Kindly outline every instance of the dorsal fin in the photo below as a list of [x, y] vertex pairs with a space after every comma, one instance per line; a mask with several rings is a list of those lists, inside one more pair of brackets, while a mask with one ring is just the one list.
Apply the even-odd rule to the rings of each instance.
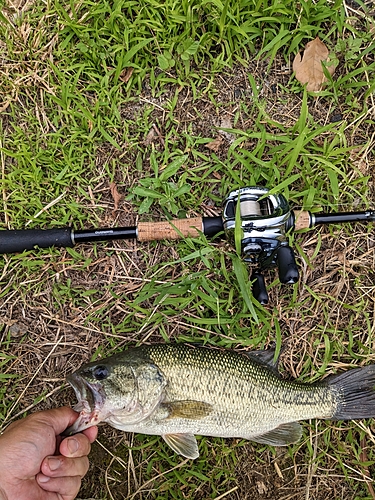
[[246, 356], [247, 356], [251, 359], [273, 371], [275, 374], [280, 375], [278, 368], [279, 360], [279, 356], [275, 361], [275, 355], [276, 349], [270, 348], [271, 349], [263, 350], [249, 351], [245, 352]]

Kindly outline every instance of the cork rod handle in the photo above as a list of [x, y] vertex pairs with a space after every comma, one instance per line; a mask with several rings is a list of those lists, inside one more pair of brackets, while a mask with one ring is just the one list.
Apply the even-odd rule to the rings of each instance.
[[155, 222], [143, 222], [139, 223], [137, 228], [138, 230], [137, 239], [140, 241], [169, 240], [175, 240], [187, 237], [198, 237], [203, 230], [203, 222], [201, 217], [194, 217], [196, 218], [182, 219], [174, 219], [169, 221]]
[[295, 230], [299, 230], [311, 227], [312, 223], [310, 212], [306, 211], [294, 211], [295, 222], [294, 223], [294, 228]]

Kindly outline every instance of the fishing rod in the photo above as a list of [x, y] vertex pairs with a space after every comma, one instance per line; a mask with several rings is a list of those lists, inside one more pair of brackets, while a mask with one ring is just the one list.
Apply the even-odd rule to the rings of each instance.
[[223, 203], [223, 216], [209, 217], [200, 217], [150, 222], [141, 222], [136, 226], [109, 228], [97, 228], [85, 230], [75, 230], [71, 227], [47, 229], [0, 230], [0, 253], [7, 254], [38, 248], [61, 247], [72, 247], [77, 244], [127, 239], [135, 239], [141, 242], [161, 240], [174, 240], [190, 237], [198, 237], [201, 233], [210, 238], [223, 235], [235, 246], [236, 235], [241, 234], [241, 251], [245, 261], [257, 266], [251, 275], [252, 289], [255, 298], [263, 305], [269, 302], [263, 272], [277, 266], [280, 282], [284, 284], [295, 284], [298, 280], [299, 274], [293, 250], [289, 245], [288, 232], [327, 224], [355, 222], [375, 222], [375, 211], [327, 213], [312, 213], [308, 211], [291, 211], [288, 201], [282, 194], [273, 194], [265, 187], [245, 187], [231, 192]]

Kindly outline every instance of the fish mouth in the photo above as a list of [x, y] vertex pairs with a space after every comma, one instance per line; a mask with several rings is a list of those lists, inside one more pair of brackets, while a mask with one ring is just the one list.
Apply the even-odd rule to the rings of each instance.
[[103, 387], [99, 384], [90, 383], [77, 373], [73, 373], [67, 377], [67, 381], [73, 388], [77, 398], [78, 402], [73, 408], [75, 411], [79, 412], [79, 416], [75, 422], [63, 432], [62, 436], [69, 436], [97, 424], [105, 418], [104, 405], [105, 405], [106, 397]]

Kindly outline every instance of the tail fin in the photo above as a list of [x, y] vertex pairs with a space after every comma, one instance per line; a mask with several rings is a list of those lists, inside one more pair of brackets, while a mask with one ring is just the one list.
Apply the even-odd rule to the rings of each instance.
[[375, 365], [370, 365], [365, 367], [350, 370], [342, 374], [330, 378], [327, 382], [335, 397], [337, 405], [335, 412], [331, 419], [340, 420], [350, 420], [375, 417]]

